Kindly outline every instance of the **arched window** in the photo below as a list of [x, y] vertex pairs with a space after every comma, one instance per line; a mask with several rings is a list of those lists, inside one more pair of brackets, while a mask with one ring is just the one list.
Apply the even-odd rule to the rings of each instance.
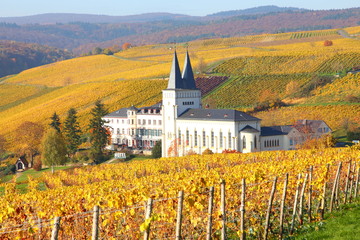
[[243, 149], [247, 148], [246, 147], [246, 139], [244, 135], [243, 140]]
[[254, 148], [257, 149], [257, 137], [255, 135], [254, 140]]

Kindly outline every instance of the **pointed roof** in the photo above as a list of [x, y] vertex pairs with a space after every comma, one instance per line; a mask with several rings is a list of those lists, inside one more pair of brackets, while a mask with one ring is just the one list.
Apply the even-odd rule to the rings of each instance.
[[177, 57], [176, 50], [174, 53], [171, 70], [167, 89], [172, 89], [183, 88], [182, 79]]
[[183, 73], [182, 72], [183, 85], [185, 89], [196, 89], [195, 81], [193, 72], [192, 68], [188, 51], [186, 53], [186, 57], [185, 59]]

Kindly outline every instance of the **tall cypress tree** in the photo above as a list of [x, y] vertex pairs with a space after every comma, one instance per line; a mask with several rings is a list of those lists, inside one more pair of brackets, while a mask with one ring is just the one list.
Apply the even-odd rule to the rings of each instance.
[[55, 111], [54, 113], [50, 119], [51, 119], [51, 121], [50, 126], [55, 129], [59, 134], [60, 132], [60, 125], [61, 125], [59, 116], [58, 116]]
[[101, 118], [106, 115], [108, 113], [103, 104], [98, 100], [97, 102], [96, 100], [95, 106], [91, 111], [91, 117], [89, 125], [90, 135], [91, 150], [93, 158], [96, 163], [98, 163], [102, 160], [103, 156], [103, 150], [106, 145], [108, 142], [109, 133], [105, 126], [106, 121]]
[[67, 118], [65, 120], [64, 124], [64, 128], [63, 130], [67, 148], [70, 155], [74, 155], [76, 152], [78, 148], [81, 143], [81, 136], [82, 132], [80, 128], [79, 124], [77, 120], [77, 113], [75, 109], [74, 108], [70, 108], [68, 112]]

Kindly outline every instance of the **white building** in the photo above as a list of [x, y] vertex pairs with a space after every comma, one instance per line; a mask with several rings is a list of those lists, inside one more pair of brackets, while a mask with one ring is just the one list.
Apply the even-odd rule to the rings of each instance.
[[186, 55], [183, 73], [181, 74], [176, 53], [175, 51], [173, 58], [169, 80], [167, 88], [163, 90], [163, 99], [161, 103], [149, 107], [137, 108], [133, 106], [129, 108], [124, 108], [104, 116], [112, 133], [112, 143], [139, 149], [151, 149], [157, 141], [162, 140], [162, 157], [181, 156], [191, 153], [201, 154], [205, 149], [209, 149], [215, 153], [220, 153], [224, 150], [234, 150], [245, 153], [267, 150], [285, 150], [292, 149], [302, 141], [310, 136], [317, 137], [332, 130], [322, 121], [301, 120], [292, 126], [261, 127], [261, 120], [243, 112], [229, 109], [204, 109], [201, 105], [201, 91], [196, 88], [195, 81], [188, 53]]

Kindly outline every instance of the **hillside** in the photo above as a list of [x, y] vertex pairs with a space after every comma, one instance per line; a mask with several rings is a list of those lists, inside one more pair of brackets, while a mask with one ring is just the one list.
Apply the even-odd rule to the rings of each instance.
[[35, 43], [72, 50], [79, 54], [88, 52], [98, 46], [104, 48], [129, 42], [135, 45], [181, 42], [186, 42], [198, 39], [211, 38], [218, 38], [273, 33], [329, 29], [333, 29], [358, 25], [360, 21], [360, 8], [336, 10], [323, 10], [313, 11], [301, 9], [283, 8], [269, 6], [267, 7], [221, 13], [202, 17], [197, 17], [159, 13], [160, 14], [148, 14], [136, 16], [121, 17], [81, 15], [66, 15], [68, 22], [58, 21], [63, 15], [52, 14], [12, 19], [0, 18], [0, 39], [31, 43]]
[[[360, 74], [345, 76], [347, 70], [359, 65], [360, 41], [354, 38], [345, 38], [333, 30], [319, 31], [285, 33], [192, 41], [188, 45], [177, 44], [177, 51], [181, 63], [188, 47], [194, 70], [197, 74], [199, 86], [202, 86], [204, 94], [203, 101], [211, 107], [243, 109], [247, 110], [263, 100], [278, 98], [289, 103], [293, 106], [257, 113], [258, 117], [263, 118], [263, 125], [292, 124], [295, 118], [324, 119], [335, 130], [340, 128], [343, 120], [359, 122], [360, 104], [349, 101], [348, 95], [360, 96], [354, 85], [358, 86]], [[173, 44], [161, 44], [134, 47], [111, 56], [99, 55], [76, 58], [30, 69], [13, 76], [0, 79], [0, 93], [3, 100], [0, 103], [0, 134], [7, 137], [9, 148], [16, 148], [14, 131], [24, 121], [38, 122], [47, 127], [49, 118], [55, 110], [63, 120], [69, 108], [74, 107], [79, 112], [81, 125], [86, 127], [89, 112], [96, 100], [100, 99], [111, 111], [133, 105], [140, 107], [157, 103], [161, 100], [161, 90], [166, 87], [173, 51]], [[351, 36], [360, 33], [360, 27], [341, 30]], [[324, 46], [324, 40], [332, 40], [333, 46]], [[293, 85], [292, 91], [287, 85]], [[334, 77], [340, 72], [339, 78]], [[337, 92], [330, 89], [339, 89]], [[301, 99], [296, 95], [302, 95]]]
[[28, 44], [11, 41], [0, 40], [0, 77], [1, 77], [18, 73], [26, 69], [36, 67], [42, 65], [48, 64], [54, 62], [64, 60], [73, 57], [71, 53], [63, 50], [36, 44]]

